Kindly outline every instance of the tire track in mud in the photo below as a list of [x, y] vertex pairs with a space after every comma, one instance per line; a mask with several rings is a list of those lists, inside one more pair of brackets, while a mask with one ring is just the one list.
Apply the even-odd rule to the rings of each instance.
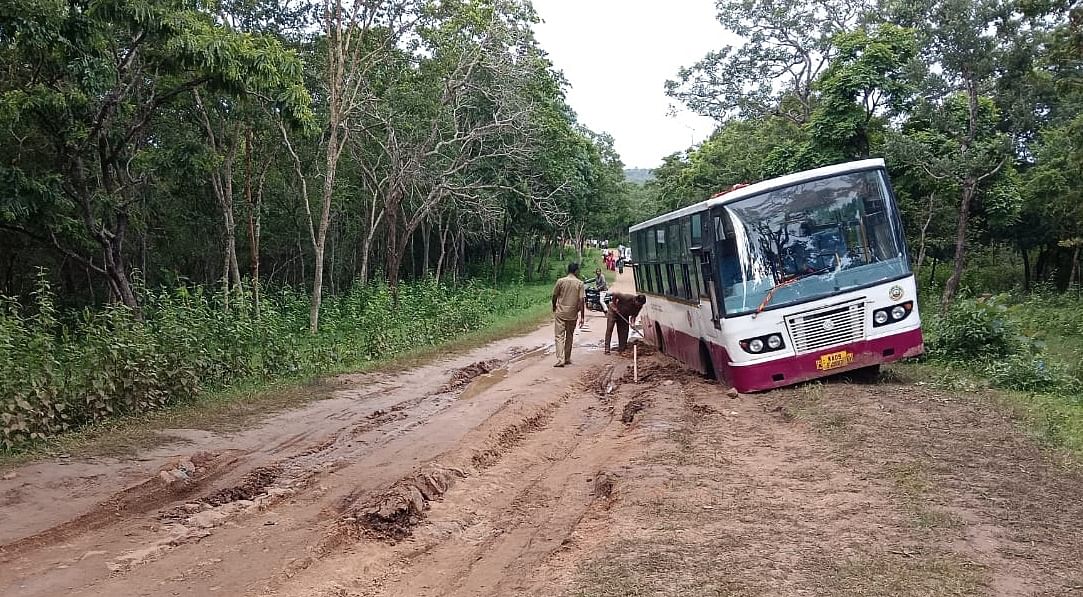
[[[198, 452], [182, 459], [175, 459], [175, 466], [166, 465], [158, 474], [115, 494], [78, 517], [46, 530], [0, 546], [0, 564], [12, 557], [89, 532], [99, 530], [133, 517], [151, 512], [165, 505], [198, 493], [219, 478], [226, 474], [241, 461], [242, 453], [211, 454]], [[171, 471], [182, 471], [182, 476], [172, 476]]]
[[[0, 589], [20, 577], [44, 575], [50, 564], [36, 562], [38, 552], [54, 548], [62, 539], [70, 542], [59, 547], [71, 553], [73, 565], [62, 565], [66, 578], [44, 579], [37, 594], [50, 595], [65, 587], [71, 593], [73, 580], [88, 588], [98, 585], [106, 579], [84, 560], [110, 553], [106, 568], [114, 576], [162, 559], [171, 551], [191, 543], [206, 542], [215, 531], [234, 520], [245, 526], [243, 519], [267, 514], [284, 498], [303, 502], [287, 512], [316, 508], [327, 492], [317, 479], [417, 429], [454, 404], [462, 390], [470, 387], [469, 380], [450, 392], [442, 388], [377, 407], [358, 424], [352, 425], [340, 415], [334, 419], [347, 424], [314, 444], [294, 449], [294, 454], [269, 461], [247, 452], [235, 451], [199, 471], [175, 482], [152, 477], [101, 502], [87, 513], [35, 535], [17, 540], [0, 549], [0, 561], [19, 561], [0, 576]], [[301, 445], [314, 434], [309, 431], [284, 437], [263, 454], [273, 455]], [[226, 477], [235, 479], [234, 485], [214, 485]], [[520, 361], [531, 354], [513, 354], [511, 361]], [[50, 555], [52, 565], [57, 555]], [[181, 461], [197, 459], [180, 457]]]
[[[355, 533], [349, 542], [337, 541], [325, 547], [344, 553], [325, 554], [326, 560], [295, 581], [281, 586], [283, 595], [391, 595], [516, 594], [531, 569], [565, 547], [572, 532], [593, 507], [608, 508], [620, 476], [607, 470], [620, 457], [621, 437], [627, 433], [607, 392], [596, 392], [599, 378], [612, 376], [612, 365], [582, 373], [574, 388], [558, 398], [529, 411], [519, 411], [501, 429], [490, 434], [486, 443], [475, 449], [446, 454], [436, 460], [443, 467], [469, 462], [463, 477], [455, 479], [455, 487], [426, 503], [426, 516], [415, 519], [411, 534], [396, 536], [398, 542], [387, 546], [371, 540], [384, 538], [378, 533]], [[370, 576], [356, 577], [356, 570], [380, 571]], [[328, 570], [340, 569], [336, 579], [328, 582]]]

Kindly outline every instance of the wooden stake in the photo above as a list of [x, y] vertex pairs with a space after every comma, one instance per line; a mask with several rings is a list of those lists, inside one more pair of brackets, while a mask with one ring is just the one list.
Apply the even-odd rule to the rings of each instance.
[[637, 360], [638, 352], [638, 343], [633, 343], [633, 365], [634, 379], [634, 383], [638, 384], [638, 358]]

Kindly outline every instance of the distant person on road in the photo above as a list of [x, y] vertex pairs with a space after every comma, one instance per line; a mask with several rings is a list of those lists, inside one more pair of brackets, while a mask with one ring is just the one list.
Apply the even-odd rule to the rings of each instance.
[[604, 276], [600, 268], [595, 270], [595, 276], [594, 283], [597, 290], [602, 291], [608, 290], [608, 286]]
[[585, 286], [578, 276], [579, 264], [574, 262], [567, 266], [568, 275], [559, 279], [554, 286], [552, 297], [552, 308], [554, 315], [555, 345], [556, 359], [555, 367], [563, 367], [571, 364], [571, 353], [576, 321], [578, 317], [581, 327], [585, 322]]
[[629, 330], [630, 325], [634, 323], [636, 317], [646, 302], [646, 297], [642, 294], [635, 295], [623, 293], [611, 293], [611, 300], [607, 314], [607, 323], [604, 341], [604, 353], [609, 355], [613, 330], [616, 326], [618, 339], [618, 352], [622, 352], [626, 349]]
[[618, 247], [616, 259], [616, 266], [618, 273], [623, 274], [623, 270], [625, 262], [625, 257], [626, 247], [621, 243]]

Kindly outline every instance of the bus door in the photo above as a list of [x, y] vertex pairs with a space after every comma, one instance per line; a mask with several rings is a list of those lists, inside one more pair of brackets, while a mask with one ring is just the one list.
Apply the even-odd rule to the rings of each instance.
[[715, 329], [721, 329], [721, 320], [722, 310], [715, 266], [716, 236], [714, 232], [715, 225], [713, 217], [709, 217], [707, 212], [692, 215], [692, 223], [694, 227], [698, 224], [700, 232], [698, 245], [692, 246], [691, 251], [698, 256], [703, 286], [710, 303], [712, 312], [711, 319]]

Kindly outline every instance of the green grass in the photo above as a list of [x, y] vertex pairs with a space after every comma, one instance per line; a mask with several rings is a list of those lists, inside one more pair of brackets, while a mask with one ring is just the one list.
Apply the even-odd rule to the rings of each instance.
[[1041, 292], [1028, 295], [1003, 294], [976, 300], [961, 300], [946, 314], [929, 313], [924, 316], [929, 358], [920, 363], [895, 367], [904, 376], [953, 391], [966, 392], [983, 391], [1023, 420], [1041, 442], [1054, 449], [1066, 451], [1076, 462], [1083, 462], [1083, 299], [1074, 293]]
[[343, 373], [394, 372], [425, 364], [447, 354], [470, 350], [497, 340], [533, 331], [551, 315], [547, 300], [552, 284], [546, 282], [523, 287], [519, 290], [529, 296], [531, 305], [525, 309], [488, 317], [481, 328], [436, 346], [425, 346], [356, 365], [339, 367], [322, 374], [287, 377], [261, 381], [253, 380], [228, 388], [201, 394], [191, 399], [170, 404], [157, 410], [96, 422], [72, 431], [41, 440], [15, 451], [0, 451], [0, 472], [43, 458], [61, 455], [80, 456], [126, 456], [177, 439], [162, 432], [174, 428], [232, 431], [251, 425], [270, 415], [332, 396], [333, 387], [324, 381], [327, 376]]

